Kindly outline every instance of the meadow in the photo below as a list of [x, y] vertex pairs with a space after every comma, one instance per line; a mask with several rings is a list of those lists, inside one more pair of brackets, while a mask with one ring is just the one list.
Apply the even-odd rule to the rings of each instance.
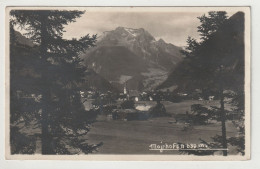
[[[215, 136], [216, 134], [221, 135], [221, 122], [216, 122], [205, 125], [197, 125], [193, 126], [187, 130], [185, 130], [186, 124], [182, 122], [175, 122], [174, 116], [168, 117], [149, 118], [148, 120], [138, 121], [108, 120], [105, 115], [99, 115], [96, 122], [92, 124], [92, 127], [89, 133], [85, 136], [88, 142], [94, 144], [101, 142], [104, 144], [94, 153], [101, 154], [161, 154], [159, 153], [168, 154], [179, 154], [179, 151], [166, 151], [162, 152], [149, 150], [149, 146], [152, 144], [156, 144], [165, 143], [170, 144], [175, 143], [198, 144], [200, 143], [200, 138], [208, 142], [212, 142], [211, 137]], [[192, 104], [203, 104], [207, 106], [218, 106], [218, 101], [213, 101], [209, 102], [194, 100], [187, 100], [179, 103], [163, 102], [168, 113], [172, 115], [179, 114], [184, 114], [189, 111]], [[234, 137], [237, 133], [237, 129], [233, 125], [231, 121], [226, 121], [227, 133], [227, 137]], [[228, 154], [237, 154], [235, 147], [229, 146]], [[148, 105], [154, 104], [153, 102], [149, 102], [145, 103]], [[221, 152], [216, 152], [216, 154], [221, 154]]]

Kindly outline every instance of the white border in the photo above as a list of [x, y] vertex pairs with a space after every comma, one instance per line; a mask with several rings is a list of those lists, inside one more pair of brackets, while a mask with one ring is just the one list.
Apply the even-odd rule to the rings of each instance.
[[[111, 168], [147, 168], [189, 168], [219, 168], [223, 169], [228, 168], [234, 168], [238, 169], [243, 168], [260, 168], [259, 158], [260, 156], [260, 150], [259, 146], [260, 140], [257, 129], [259, 129], [259, 123], [256, 121], [260, 119], [259, 108], [257, 105], [257, 96], [259, 96], [260, 82], [257, 78], [259, 71], [259, 49], [255, 47], [260, 45], [258, 41], [260, 40], [259, 33], [255, 31], [259, 29], [259, 9], [259, 1], [229, 0], [228, 2], [223, 0], [214, 1], [209, 0], [206, 2], [203, 0], [175, 0], [175, 2], [158, 0], [142, 0], [144, 1], [134, 0], [129, 1], [121, 0], [114, 1], [108, 0], [87, 2], [83, 1], [70, 1], [66, 2], [59, 0], [55, 1], [51, 0], [37, 1], [26, 1], [22, 0], [18, 1], [12, 1], [0, 1], [0, 21], [1, 25], [0, 30], [1, 41], [0, 50], [1, 54], [0, 61], [2, 65], [0, 68], [1, 84], [0, 92], [1, 100], [0, 107], [1, 105], [0, 128], [1, 126], [0, 134], [1, 141], [0, 148], [0, 168], [6, 169], [25, 168], [29, 169], [34, 168], [40, 169], [53, 168], [57, 169], [58, 168]], [[11, 6], [9, 5], [15, 6], [19, 5], [28, 6], [35, 6], [39, 5], [50, 6], [80, 6], [78, 5], [87, 6], [251, 6], [252, 18], [252, 85], [252, 112], [251, 116], [252, 132], [252, 151], [252, 160], [241, 162], [201, 162], [200, 161], [194, 162], [150, 162], [97, 162], [75, 161], [9, 161], [4, 159], [4, 111], [5, 113], [4, 104], [4, 78], [5, 74], [4, 59], [4, 38], [5, 35], [4, 30], [4, 19], [5, 6]]]

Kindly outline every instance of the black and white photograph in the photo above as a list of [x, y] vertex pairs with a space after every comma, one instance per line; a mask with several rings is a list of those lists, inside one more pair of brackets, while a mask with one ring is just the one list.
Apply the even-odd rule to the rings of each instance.
[[119, 160], [124, 159], [159, 159], [166, 156], [168, 160], [202, 159], [221, 160], [225, 158], [231, 160], [250, 160], [250, 7], [244, 7], [7, 7], [6, 12], [7, 52], [6, 91], [8, 95], [6, 105], [6, 156], [10, 159], [56, 158], [66, 154], [66, 158], [99, 158]]

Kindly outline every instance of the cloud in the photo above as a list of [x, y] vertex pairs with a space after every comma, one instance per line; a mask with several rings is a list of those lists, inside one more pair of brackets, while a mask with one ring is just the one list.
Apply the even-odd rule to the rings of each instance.
[[106, 11], [102, 12], [98, 11], [87, 11], [82, 17], [77, 19], [76, 22], [70, 24], [65, 27], [66, 32], [64, 34], [64, 38], [70, 39], [74, 37], [78, 38], [87, 34], [100, 34], [105, 31], [109, 31], [114, 29], [119, 26], [131, 28], [143, 28], [146, 30], [157, 39], [162, 38], [167, 42], [178, 46], [182, 46], [186, 45], [186, 40], [188, 36], [190, 36], [198, 39], [199, 35], [197, 29], [200, 23], [197, 17], [202, 15], [206, 12], [199, 12], [201, 11], [193, 12], [165, 12], [161, 11], [151, 12], [153, 11], [145, 12], [130, 12]]

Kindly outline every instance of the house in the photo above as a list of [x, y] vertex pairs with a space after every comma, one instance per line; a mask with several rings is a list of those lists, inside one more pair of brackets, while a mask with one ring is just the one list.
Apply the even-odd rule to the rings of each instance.
[[127, 95], [122, 93], [120, 93], [118, 97], [118, 101], [123, 101], [127, 100]]
[[80, 91], [80, 94], [82, 98], [84, 97], [85, 93], [84, 91]]
[[128, 92], [128, 96], [130, 100], [139, 101], [140, 100], [139, 96], [139, 92], [136, 90], [129, 90]]
[[176, 93], [180, 96], [188, 96], [188, 94], [186, 93]]
[[208, 99], [210, 101], [214, 100], [214, 97], [216, 96], [209, 96]]
[[203, 101], [203, 98], [201, 97], [200, 96], [198, 100], [200, 101]]

